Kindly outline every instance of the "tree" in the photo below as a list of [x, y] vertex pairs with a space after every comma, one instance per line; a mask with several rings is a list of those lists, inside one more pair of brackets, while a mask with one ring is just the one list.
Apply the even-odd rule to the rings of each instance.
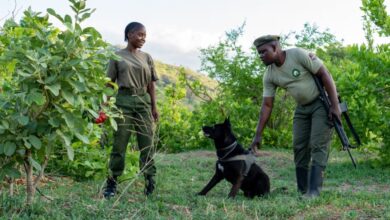
[[384, 0], [362, 0], [362, 5], [361, 10], [365, 13], [364, 18], [365, 16], [365, 20], [367, 20], [374, 24], [376, 28], [376, 30], [379, 34], [387, 37], [390, 36], [390, 17], [387, 13], [385, 3], [384, 5]]
[[296, 40], [295, 46], [303, 48], [310, 50], [315, 50], [321, 48], [323, 49], [327, 47], [334, 46], [341, 46], [341, 42], [338, 41], [334, 35], [330, 33], [328, 28], [322, 32], [320, 31], [318, 26], [314, 24], [312, 25], [308, 23], [305, 23], [303, 29], [299, 32], [293, 32]]
[[[84, 143], [89, 143], [88, 135], [94, 129], [93, 118], [96, 118], [101, 107], [112, 117], [116, 114], [108, 110], [112, 102], [107, 106], [100, 106], [101, 102], [106, 101], [106, 95], [111, 95], [112, 91], [104, 86], [109, 81], [104, 74], [107, 61], [114, 56], [107, 43], [103, 41], [100, 34], [92, 27], [82, 28], [79, 24], [89, 17], [94, 10], [86, 8], [85, 1], [70, 0], [71, 7], [75, 14], [73, 18], [68, 15], [60, 16], [52, 9], [46, 10], [49, 14], [60, 20], [65, 27], [63, 31], [49, 23], [49, 15], [41, 15], [28, 9], [19, 23], [11, 19], [6, 21], [0, 33], [0, 81], [2, 90], [0, 97], [0, 156], [7, 164], [2, 164], [1, 177], [19, 172], [15, 168], [15, 164], [23, 164], [26, 174], [27, 205], [32, 203], [36, 187], [43, 174], [51, 154], [60, 147], [65, 147], [70, 161], [74, 156], [74, 152], [71, 146], [72, 141], [76, 139], [80, 140]], [[109, 117], [110, 124], [115, 128], [116, 124], [114, 118]], [[34, 170], [39, 173], [34, 181], [33, 176]]]

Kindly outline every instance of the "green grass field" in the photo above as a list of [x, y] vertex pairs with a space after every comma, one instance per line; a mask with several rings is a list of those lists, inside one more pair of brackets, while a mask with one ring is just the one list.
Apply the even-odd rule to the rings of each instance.
[[[354, 169], [346, 152], [340, 152], [333, 150], [330, 155], [324, 186], [321, 197], [313, 200], [302, 200], [296, 191], [294, 168], [292, 158], [292, 151], [267, 149], [262, 151], [262, 155], [257, 161], [271, 178], [271, 187], [274, 191], [267, 197], [250, 200], [244, 197], [241, 191], [235, 199], [226, 199], [231, 185], [225, 181], [221, 182], [204, 197], [195, 196], [213, 175], [216, 158], [215, 153], [211, 151], [198, 151], [176, 154], [157, 154], [156, 161], [158, 170], [157, 181], [157, 188], [153, 196], [146, 198], [143, 194], [143, 178], [137, 178], [120, 183], [119, 188], [120, 194], [114, 199], [106, 200], [101, 197], [100, 191], [105, 180], [78, 182], [66, 177], [55, 177], [49, 176], [39, 189], [48, 199], [37, 193], [34, 204], [30, 209], [24, 206], [24, 188], [17, 184], [14, 197], [10, 197], [6, 188], [2, 189], [0, 197], [1, 202], [0, 213], [0, 219], [390, 219], [390, 170], [371, 167], [363, 154], [353, 153], [358, 163], [358, 168]], [[284, 187], [288, 190], [279, 190]]]

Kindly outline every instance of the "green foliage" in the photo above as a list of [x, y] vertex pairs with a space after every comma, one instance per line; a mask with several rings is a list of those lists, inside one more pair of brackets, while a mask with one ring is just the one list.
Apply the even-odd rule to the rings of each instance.
[[159, 148], [172, 152], [175, 152], [197, 148], [196, 142], [199, 138], [200, 126], [194, 130], [194, 126], [199, 124], [192, 120], [193, 114], [188, 107], [183, 103], [187, 93], [183, 79], [179, 76], [184, 73], [184, 69], [180, 69], [178, 74], [177, 72], [178, 81], [174, 84], [169, 85], [164, 88], [164, 94], [163, 98], [160, 102], [160, 111], [161, 117], [159, 125]]
[[[0, 157], [6, 160], [29, 163], [33, 165], [35, 169], [39, 171], [43, 168], [40, 163], [52, 153], [57, 154], [65, 148], [67, 157], [72, 161], [75, 157], [72, 145], [74, 141], [79, 140], [84, 144], [90, 144], [90, 136], [96, 126], [92, 123], [101, 107], [110, 117], [111, 124], [115, 128], [115, 120], [112, 119], [119, 114], [109, 109], [113, 104], [114, 99], [105, 106], [100, 106], [113, 91], [104, 85], [110, 80], [105, 77], [105, 69], [107, 61], [114, 56], [107, 43], [103, 41], [100, 34], [92, 27], [82, 28], [79, 23], [88, 17], [93, 10], [85, 8], [85, 1], [70, 0], [71, 6], [76, 15], [73, 20], [70, 15], [60, 16], [52, 9], [47, 10], [49, 14], [59, 19], [66, 28], [65, 31], [55, 27], [48, 21], [49, 15], [41, 15], [28, 9], [20, 21], [7, 20], [4, 24], [0, 36], [0, 85], [2, 89], [0, 95], [0, 116], [2, 120], [0, 124]], [[27, 152], [31, 152], [33, 156], [27, 156]]]
[[[202, 69], [220, 83], [212, 93], [198, 80], [192, 81], [184, 78], [184, 84], [197, 96], [203, 101], [193, 107], [192, 113], [182, 106], [184, 96], [172, 96], [183, 91], [183, 84], [178, 83], [168, 89], [173, 91], [166, 95], [172, 99], [163, 103], [162, 123], [160, 133], [165, 137], [161, 139], [165, 148], [174, 152], [194, 148], [213, 147], [211, 142], [202, 137], [200, 130], [202, 125], [208, 125], [223, 121], [225, 117], [230, 117], [235, 133], [244, 146], [248, 146], [251, 142], [257, 122], [261, 100], [262, 82], [261, 78], [265, 70], [253, 50], [251, 54], [244, 53], [242, 48], [236, 42], [243, 32], [243, 26], [237, 29], [227, 33], [226, 38], [216, 45], [202, 50]], [[294, 33], [296, 44], [314, 52], [323, 60], [333, 76], [340, 94], [348, 104], [350, 110], [349, 114], [363, 142], [361, 151], [377, 153], [382, 158], [379, 162], [383, 165], [387, 165], [390, 157], [388, 126], [390, 120], [389, 115], [389, 82], [390, 78], [388, 44], [378, 46], [375, 51], [364, 46], [354, 46], [344, 47], [328, 30], [320, 31], [317, 27], [306, 24], [302, 30]], [[291, 130], [293, 113], [295, 104], [291, 97], [282, 90], [278, 90], [272, 116], [264, 132], [263, 144], [274, 147], [287, 147], [291, 146], [292, 135]], [[339, 141], [335, 135], [336, 146], [339, 150]], [[283, 44], [290, 44], [286, 39]], [[182, 75], [186, 75], [183, 71]]]
[[205, 49], [201, 49], [201, 58], [202, 70], [208, 73], [210, 77], [218, 81], [221, 88], [221, 92], [229, 91], [237, 99], [252, 99], [255, 104], [260, 104], [262, 99], [260, 92], [262, 88], [260, 85], [262, 84], [262, 75], [265, 69], [257, 57], [254, 48], [249, 56], [238, 43], [239, 36], [242, 36], [243, 30], [245, 24], [244, 24], [235, 30], [232, 30], [226, 33], [226, 38], [220, 42], [215, 46], [211, 46]]
[[[252, 140], [258, 119], [259, 110], [262, 100], [262, 77], [265, 71], [265, 67], [259, 60], [256, 52], [253, 48], [249, 54], [244, 51], [238, 43], [239, 38], [243, 32], [244, 25], [237, 29], [226, 33], [226, 38], [216, 45], [201, 50], [202, 70], [219, 83], [214, 89], [200, 79], [194, 77], [183, 69], [169, 75], [167, 82], [172, 82], [171, 78], [178, 78], [173, 85], [168, 85], [164, 90], [163, 99], [159, 102], [161, 114], [160, 127], [160, 138], [159, 147], [171, 152], [176, 152], [190, 149], [203, 148], [213, 148], [213, 144], [203, 136], [201, 129], [202, 125], [209, 125], [221, 122], [228, 116], [231, 120], [233, 129], [240, 142], [245, 146], [249, 146]], [[285, 91], [279, 90], [277, 94], [273, 114], [264, 133], [264, 145], [287, 148], [291, 145], [292, 136], [291, 132], [294, 101]], [[326, 32], [319, 32], [317, 27], [306, 25], [301, 33], [295, 34], [300, 43], [317, 47], [331, 45], [338, 45], [334, 36]], [[196, 96], [200, 102], [193, 103], [188, 108], [185, 103], [189, 93]], [[319, 40], [307, 42], [302, 39], [314, 37]], [[171, 68], [162, 66], [163, 71], [175, 72]]]
[[320, 31], [318, 26], [314, 24], [310, 25], [309, 23], [305, 23], [303, 28], [300, 33], [294, 32], [293, 31], [296, 42], [295, 46], [307, 49], [308, 50], [314, 50], [319, 48], [323, 48], [332, 46], [334, 47], [341, 46], [341, 43], [337, 40], [335, 36], [329, 32], [331, 30], [327, 29], [322, 32]]
[[[65, 156], [64, 152], [61, 154], [55, 154], [52, 160], [47, 169], [50, 173], [59, 173], [62, 175], [70, 176], [75, 179], [80, 180], [92, 179], [97, 180], [105, 179], [109, 175], [108, 171], [108, 167], [111, 150], [111, 148], [102, 148], [99, 144], [97, 139], [94, 139], [89, 146], [79, 141], [72, 144], [75, 154], [73, 161], [69, 161]], [[128, 151], [125, 156], [126, 165], [123, 173], [120, 177], [120, 180], [124, 179], [128, 179], [134, 177], [139, 170], [138, 162], [139, 160], [139, 152], [133, 151]]]
[[[256, 52], [253, 47], [249, 54], [244, 52], [237, 42], [243, 31], [244, 24], [236, 30], [226, 33], [226, 39], [211, 47], [201, 50], [202, 54], [202, 69], [207, 72], [210, 76], [219, 82], [219, 88], [215, 98], [208, 103], [200, 106], [203, 112], [197, 115], [206, 115], [202, 120], [207, 121], [208, 117], [215, 119], [211, 114], [217, 114], [222, 111], [222, 116], [230, 116], [233, 126], [241, 140], [245, 145], [249, 145], [253, 137], [258, 118], [258, 114], [262, 100], [262, 77], [266, 70], [264, 65], [260, 61]], [[278, 90], [272, 116], [269, 121], [268, 127], [264, 132], [264, 144], [275, 147], [286, 147], [291, 146], [292, 135], [291, 133], [293, 109], [295, 105], [291, 97], [284, 91]], [[316, 26], [312, 26], [305, 24], [304, 29], [300, 32], [294, 32], [297, 43], [309, 49], [323, 47], [330, 45], [339, 45], [334, 36], [326, 31], [321, 33]], [[219, 106], [220, 111], [217, 111], [211, 107]], [[288, 45], [287, 36], [282, 43]], [[209, 114], [205, 112], [210, 111]]]
[[[264, 198], [246, 199], [241, 190], [235, 199], [227, 199], [231, 184], [224, 180], [217, 185], [205, 196], [194, 195], [200, 191], [212, 177], [215, 167], [216, 156], [214, 151], [196, 151], [177, 154], [156, 154], [156, 165], [158, 169], [157, 182], [155, 194], [146, 198], [143, 194], [144, 182], [142, 177], [122, 182], [118, 185], [119, 196], [109, 200], [103, 199], [99, 191], [104, 181], [73, 181], [69, 178], [50, 177], [51, 181], [40, 187], [41, 192], [48, 197], [53, 197], [52, 201], [42, 199], [41, 203], [35, 203], [31, 210], [20, 208], [23, 197], [17, 192], [14, 197], [0, 192], [0, 215], [5, 219], [390, 219], [390, 174], [389, 169], [375, 169], [368, 163], [366, 154], [354, 154], [358, 162], [358, 170], [353, 168], [346, 153], [331, 152], [330, 161], [325, 173], [325, 178], [321, 198], [310, 200], [302, 200], [296, 189], [293, 157], [291, 150], [263, 150], [264, 156], [257, 158], [258, 162], [270, 177], [272, 191], [270, 195]], [[283, 186], [287, 190], [280, 190]]]
[[327, 62], [327, 65], [335, 80], [340, 94], [344, 100], [348, 103], [350, 109], [349, 113], [354, 125], [360, 136], [364, 144], [362, 150], [378, 153], [381, 158], [381, 165], [389, 165], [390, 154], [389, 129], [388, 129], [390, 118], [389, 110], [390, 102], [390, 63], [389, 44], [378, 46], [376, 52], [364, 46], [353, 46], [335, 49], [340, 56], [334, 57], [324, 54], [319, 55]]
[[390, 17], [387, 13], [386, 7], [384, 1], [385, 0], [362, 0], [362, 6], [361, 8], [365, 15], [364, 17], [375, 25], [376, 29], [377, 32], [381, 35], [386, 36], [390, 36]]

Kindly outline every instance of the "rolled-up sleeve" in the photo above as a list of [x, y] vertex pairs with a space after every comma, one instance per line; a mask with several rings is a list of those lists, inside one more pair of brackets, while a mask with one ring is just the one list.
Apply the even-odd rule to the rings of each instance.
[[107, 77], [108, 77], [114, 82], [115, 82], [118, 76], [118, 71], [117, 67], [116, 62], [115, 60], [110, 60], [107, 71]]
[[309, 52], [305, 50], [301, 49], [299, 49], [298, 52], [298, 58], [301, 64], [308, 70], [313, 74], [316, 74], [323, 64], [322, 60], [321, 60], [314, 54], [309, 55]]
[[148, 63], [151, 73], [151, 77], [152, 81], [156, 81], [158, 80], [158, 76], [155, 68], [154, 62], [151, 56], [149, 54], [148, 56]]
[[263, 77], [263, 97], [274, 97], [276, 93], [276, 90], [277, 86], [273, 83], [272, 82], [269, 77], [269, 73], [267, 72]]

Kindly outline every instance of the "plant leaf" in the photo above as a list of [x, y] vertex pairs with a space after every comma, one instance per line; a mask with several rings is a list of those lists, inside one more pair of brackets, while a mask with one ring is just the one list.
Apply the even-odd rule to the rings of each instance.
[[75, 103], [75, 99], [74, 94], [71, 94], [73, 93], [65, 90], [61, 90], [61, 94], [62, 96], [67, 102], [73, 106]]
[[36, 170], [41, 171], [42, 168], [40, 164], [31, 157], [28, 158], [28, 159], [31, 164]]
[[4, 172], [6, 176], [13, 178], [18, 178], [22, 175], [21, 174], [19, 170], [12, 167], [9, 167], [5, 168]]
[[37, 137], [33, 135], [29, 135], [29, 141], [33, 146], [34, 148], [39, 149], [41, 148], [42, 144], [41, 140]]
[[4, 145], [4, 154], [7, 156], [11, 156], [15, 153], [16, 149], [16, 144], [12, 142], [6, 142]]
[[61, 120], [58, 118], [54, 117], [50, 117], [50, 119], [48, 121], [51, 126], [55, 127], [59, 127], [61, 123]]
[[83, 142], [83, 143], [88, 144], [90, 143], [88, 137], [84, 135], [82, 135], [76, 132], [75, 134], [77, 138]]
[[46, 100], [45, 95], [44, 97], [41, 93], [35, 92], [31, 92], [33, 93], [29, 93], [26, 98], [28, 103], [31, 104], [34, 102], [38, 105], [39, 105], [39, 106], [44, 104]]
[[59, 130], [57, 130], [56, 133], [63, 139], [66, 146], [70, 146], [71, 142], [71, 138], [70, 138], [64, 134]]
[[72, 161], [74, 160], [74, 151], [72, 147], [73, 146], [67, 145], [66, 146], [68, 158]]
[[27, 116], [22, 116], [24, 115], [20, 116], [17, 118], [18, 123], [23, 126], [27, 125], [29, 121], [29, 117]]
[[47, 11], [49, 14], [55, 17], [62, 22], [64, 22], [63, 18], [55, 12], [56, 11], [51, 8], [48, 8]]
[[50, 90], [53, 95], [58, 96], [59, 94], [60, 88], [61, 90], [61, 85], [57, 83], [56, 84], [50, 85], [46, 85], [45, 88]]
[[118, 129], [117, 124], [114, 118], [110, 117], [109, 120], [112, 128], [116, 131]]

